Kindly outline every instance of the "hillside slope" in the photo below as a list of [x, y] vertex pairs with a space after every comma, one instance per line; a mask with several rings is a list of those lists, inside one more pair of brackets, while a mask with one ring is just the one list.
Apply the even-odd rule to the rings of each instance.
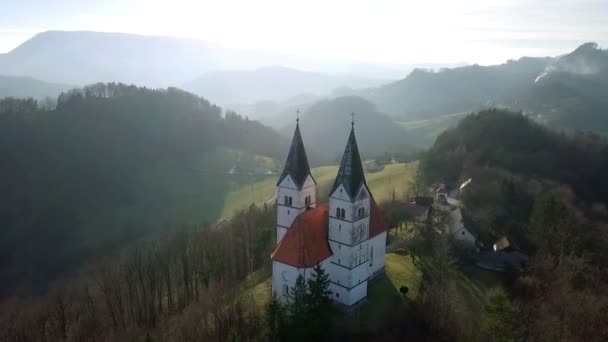
[[267, 127], [230, 113], [223, 117], [220, 109], [203, 99], [177, 89], [155, 90], [112, 84], [99, 84], [59, 96], [56, 110], [38, 109], [33, 101], [0, 101], [0, 163], [5, 166], [0, 173], [0, 223], [3, 228], [0, 232], [0, 297], [17, 288], [24, 294], [44, 290], [50, 282], [76, 269], [92, 257], [109, 254], [137, 240], [177, 224], [213, 222], [220, 216], [224, 199], [234, 180], [227, 174], [241, 154], [227, 153], [230, 149], [277, 158], [290, 141]]
[[418, 69], [402, 80], [374, 89], [365, 90], [361, 95], [378, 105], [379, 110], [403, 120], [434, 118], [441, 115], [458, 112], [476, 111], [488, 107], [498, 106], [533, 113], [537, 119], [559, 129], [570, 130], [591, 130], [601, 133], [608, 133], [608, 122], [605, 118], [605, 109], [608, 105], [608, 50], [602, 50], [594, 43], [585, 43], [569, 54], [552, 58], [534, 58], [524, 57], [517, 60], [511, 60], [504, 64], [491, 66], [469, 66], [433, 72]]
[[[392, 118], [379, 112], [372, 103], [360, 97], [352, 96], [345, 96], [327, 100], [322, 100], [313, 104], [306, 109], [300, 121], [302, 135], [305, 143], [314, 155], [318, 156], [317, 162], [323, 163], [338, 161], [342, 154], [351, 128], [351, 113], [355, 113], [355, 130], [362, 155], [371, 158], [381, 155], [386, 152], [407, 151], [411, 150], [408, 138], [403, 128], [394, 122]], [[283, 130], [284, 134], [289, 135], [293, 132], [295, 122]]]
[[64, 84], [49, 83], [41, 81], [28, 77], [24, 77], [4, 76], [0, 75], [0, 98], [8, 97], [23, 98], [31, 97], [37, 99], [42, 99], [48, 97], [57, 97], [62, 92], [69, 90], [74, 87]]

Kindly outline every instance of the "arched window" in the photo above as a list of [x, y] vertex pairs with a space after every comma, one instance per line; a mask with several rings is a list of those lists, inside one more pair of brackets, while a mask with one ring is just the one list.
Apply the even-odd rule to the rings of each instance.
[[335, 216], [338, 218], [340, 218], [340, 208], [336, 208], [336, 212]]
[[343, 207], [341, 210], [341, 218], [344, 219], [345, 217], [345, 210]]
[[370, 251], [370, 266], [374, 265], [373, 264], [373, 246], [371, 246]]
[[289, 205], [288, 198], [288, 196], [284, 196], [284, 204], [285, 206]]
[[293, 202], [292, 204], [292, 198], [290, 195], [289, 200], [289, 206], [292, 206]]

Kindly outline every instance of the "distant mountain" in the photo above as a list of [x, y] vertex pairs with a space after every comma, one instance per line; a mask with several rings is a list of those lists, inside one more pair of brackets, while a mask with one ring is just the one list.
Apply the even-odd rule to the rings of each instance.
[[449, 113], [468, 112], [490, 107], [505, 107], [526, 112], [538, 120], [560, 129], [570, 129], [592, 130], [602, 133], [608, 133], [608, 121], [604, 114], [608, 104], [608, 50], [599, 49], [596, 43], [585, 43], [569, 54], [556, 57], [537, 58], [525, 57], [499, 65], [489, 66], [480, 66], [476, 65], [444, 70], [437, 72], [416, 69], [404, 79], [373, 89], [368, 89], [358, 94], [377, 104], [380, 111], [404, 120], [416, 118], [433, 118]]
[[387, 80], [382, 80], [342, 75], [327, 74], [303, 71], [279, 66], [273, 66], [252, 70], [217, 71], [205, 74], [198, 78], [184, 84], [183, 88], [189, 91], [205, 97], [212, 101], [223, 105], [262, 102], [269, 101], [283, 101], [303, 94], [316, 96], [329, 94], [336, 88], [344, 87], [357, 88], [364, 88], [382, 85]]
[[[410, 146], [405, 131], [388, 116], [378, 112], [374, 104], [360, 97], [352, 96], [346, 96], [333, 99], [320, 101], [310, 106], [304, 113], [300, 121], [301, 132], [305, 143], [311, 151], [313, 164], [338, 161], [341, 156], [351, 128], [351, 113], [355, 112], [355, 130], [363, 158], [374, 158], [386, 152], [409, 150]], [[295, 126], [295, 121], [282, 130], [287, 135], [291, 135]]]
[[42, 99], [48, 97], [57, 97], [62, 92], [70, 89], [74, 87], [64, 84], [60, 84], [44, 82], [30, 77], [24, 77], [2, 76], [0, 74], [0, 98], [9, 97], [24, 98], [31, 97], [37, 99]]
[[199, 73], [216, 69], [229, 62], [223, 59], [227, 57], [228, 50], [200, 41], [162, 37], [154, 37], [117, 33], [47, 31], [35, 36], [10, 52], [0, 56], [0, 74], [23, 76], [31, 76], [42, 80], [80, 85], [108, 81], [117, 81], [155, 86], [170, 84], [177, 84]]
[[[0, 56], [0, 75], [27, 76], [49, 82], [72, 84], [79, 86], [99, 82], [115, 82], [130, 83], [152, 87], [178, 86], [196, 77], [210, 72], [226, 70], [251, 70], [270, 65], [281, 65], [296, 69], [368, 76], [368, 70], [383, 70], [388, 69], [381, 64], [368, 64], [363, 75], [360, 68], [350, 66], [356, 64], [351, 61], [295, 56], [287, 54], [225, 47], [195, 39], [84, 31], [48, 31], [36, 35], [13, 50]], [[390, 78], [376, 75], [372, 78], [399, 79], [412, 69], [408, 66], [398, 66], [390, 69]]]
[[533, 58], [525, 57], [515, 61], [512, 60], [504, 64], [492, 66], [483, 66], [475, 65], [449, 69], [443, 69], [439, 72], [417, 69], [408, 75], [405, 79], [385, 85], [375, 89], [371, 89], [364, 93], [365, 97], [377, 104], [380, 110], [389, 114], [403, 118], [422, 117], [431, 117], [441, 114], [475, 110], [480, 107], [484, 107], [505, 99], [510, 99], [524, 87], [531, 85], [539, 74], [543, 72], [551, 60], [550, 58]]

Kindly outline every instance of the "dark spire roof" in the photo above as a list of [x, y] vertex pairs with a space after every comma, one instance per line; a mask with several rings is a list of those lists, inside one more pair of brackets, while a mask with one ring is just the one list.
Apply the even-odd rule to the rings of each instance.
[[331, 195], [339, 186], [341, 184], [343, 185], [351, 199], [355, 197], [357, 192], [362, 184], [365, 184], [365, 180], [364, 173], [360, 156], [354, 132], [354, 125], [353, 123], [346, 147], [343, 155], [338, 173], [333, 186], [330, 192]]
[[277, 185], [281, 183], [286, 176], [289, 175], [298, 187], [300, 189], [302, 188], [307, 177], [310, 173], [310, 170], [308, 162], [299, 127], [299, 118], [297, 121], [296, 127], [284, 170], [279, 179]]

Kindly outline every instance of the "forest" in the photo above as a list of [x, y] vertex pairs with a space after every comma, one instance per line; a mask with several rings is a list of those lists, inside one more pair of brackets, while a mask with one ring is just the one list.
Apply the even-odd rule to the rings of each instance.
[[515, 246], [531, 256], [527, 267], [520, 272], [513, 270], [506, 286], [506, 293], [497, 293], [492, 299], [486, 317], [494, 332], [494, 340], [505, 341], [527, 340], [542, 341], [600, 341], [608, 338], [608, 330], [605, 323], [608, 319], [608, 260], [605, 252], [608, 247], [608, 212], [606, 205], [608, 185], [605, 180], [608, 162], [608, 145], [605, 139], [591, 133], [567, 135], [549, 130], [519, 113], [491, 109], [465, 117], [457, 126], [441, 134], [421, 160], [419, 172], [427, 184], [443, 182], [456, 186], [470, 178], [471, 182], [462, 192], [463, 205], [479, 226], [479, 237], [487, 247], [503, 236], [508, 237]]
[[286, 139], [271, 129], [230, 112], [223, 116], [221, 109], [198, 97], [174, 88], [155, 90], [111, 83], [95, 85], [61, 94], [53, 107], [45, 106], [33, 100], [7, 98], [0, 101], [0, 222], [0, 295], [43, 293], [52, 282], [77, 271], [79, 267], [93, 258], [112, 253], [140, 239], [149, 237], [172, 226], [185, 223], [197, 224], [214, 222], [218, 217], [231, 181], [225, 174], [234, 164], [234, 159], [224, 148], [279, 158], [286, 152], [279, 148]]
[[[275, 245], [275, 206], [252, 206], [229, 219], [215, 223], [183, 224], [154, 237], [130, 240], [130, 247], [83, 260], [79, 271], [51, 285], [43, 296], [12, 296], [0, 304], [0, 339], [16, 341], [65, 340], [225, 341], [230, 340], [328, 340], [358, 337], [379, 340], [410, 339], [414, 340], [549, 341], [602, 341], [607, 337], [608, 291], [608, 261], [604, 252], [608, 246], [608, 212], [606, 208], [604, 183], [599, 180], [605, 169], [608, 146], [605, 140], [593, 134], [567, 135], [549, 130], [519, 113], [490, 109], [467, 116], [455, 127], [441, 134], [431, 148], [421, 155], [417, 176], [411, 181], [409, 196], [426, 195], [439, 181], [455, 187], [468, 178], [473, 179], [462, 194], [463, 207], [479, 225], [479, 239], [487, 250], [498, 237], [507, 236], [516, 247], [531, 256], [522, 270], [510, 269], [486, 295], [480, 313], [471, 312], [470, 300], [458, 288], [470, 270], [469, 254], [463, 253], [453, 241], [438, 233], [447, 220], [438, 212], [427, 223], [412, 225], [412, 219], [399, 210], [400, 204], [394, 200], [383, 203], [381, 207], [392, 230], [389, 235], [397, 237], [404, 221], [415, 230], [414, 237], [399, 246], [422, 275], [414, 299], [395, 306], [395, 312], [376, 331], [362, 335], [350, 333], [340, 324], [339, 313], [328, 304], [326, 279], [321, 269], [315, 281], [295, 283], [291, 305], [284, 306], [273, 300], [262, 302], [254, 286], [270, 276], [268, 257]], [[33, 110], [37, 108], [34, 102], [17, 102], [10, 106]], [[470, 321], [466, 317], [479, 317], [479, 321]], [[588, 180], [598, 181], [591, 188]]]

